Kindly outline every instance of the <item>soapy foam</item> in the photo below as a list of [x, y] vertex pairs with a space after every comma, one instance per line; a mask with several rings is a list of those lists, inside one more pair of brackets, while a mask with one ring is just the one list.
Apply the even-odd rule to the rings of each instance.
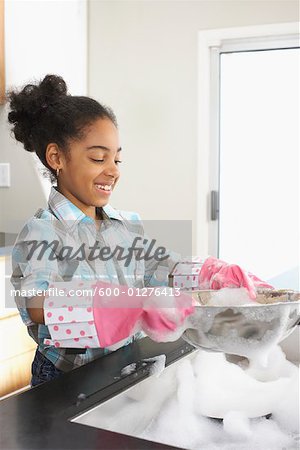
[[[198, 350], [171, 365], [158, 376], [152, 376], [105, 403], [96, 408], [89, 420], [82, 419], [82, 423], [182, 448], [196, 450], [204, 448], [210, 450], [266, 450], [299, 449], [299, 370], [295, 365], [287, 361], [280, 347], [276, 346], [270, 353], [267, 366], [263, 368], [257, 364], [229, 363], [223, 354]], [[212, 414], [216, 417], [224, 417], [223, 421], [208, 418], [202, 414]], [[271, 418], [259, 417], [272, 412]], [[127, 367], [125, 373], [132, 368]]]
[[[286, 360], [284, 355], [280, 348], [276, 346], [270, 358], [270, 364], [264, 371], [264, 382], [256, 380], [253, 376], [253, 367], [249, 367], [248, 371], [227, 361], [223, 354], [215, 353], [209, 353], [199, 350], [193, 360], [182, 361], [175, 375], [177, 390], [164, 402], [164, 406], [160, 413], [139, 436], [148, 439], [190, 449], [233, 449], [262, 450], [269, 449], [298, 448], [299, 418], [299, 400], [297, 386], [299, 386], [299, 372], [297, 367]], [[223, 423], [204, 417], [203, 412], [224, 418]], [[272, 417], [268, 419], [264, 417], [250, 419], [251, 415], [258, 416], [272, 412]], [[152, 390], [153, 402], [157, 397], [156, 392]], [[163, 392], [159, 391], [160, 400]]]
[[[210, 417], [221, 418], [225, 416], [228, 411], [244, 411], [246, 406], [247, 417], [254, 417], [266, 415], [272, 412], [276, 403], [279, 399], [279, 394], [288, 388], [289, 381], [288, 377], [279, 377], [278, 379], [267, 382], [258, 381], [247, 373], [247, 369], [243, 370], [240, 366], [227, 362], [224, 354], [220, 353], [214, 354], [206, 352], [201, 352], [195, 361], [197, 388], [195, 393], [196, 401], [196, 409], [199, 414], [205, 415]], [[257, 401], [258, 398], [263, 398], [263, 403]], [[264, 371], [269, 374], [268, 368]]]
[[141, 361], [150, 362], [152, 362], [153, 363], [150, 368], [149, 374], [154, 376], [159, 377], [165, 368], [166, 359], [166, 355], [164, 354], [160, 354], [162, 355], [158, 355], [152, 358], [146, 358]]
[[127, 367], [122, 368], [121, 372], [121, 376], [127, 376], [136, 371], [136, 363], [132, 363], [132, 364], [125, 366]]
[[226, 306], [228, 307], [233, 306], [254, 305], [258, 305], [259, 303], [249, 297], [248, 291], [244, 288], [225, 288], [218, 290], [214, 291], [214, 294], [205, 305], [210, 306]]
[[[242, 310], [246, 320], [269, 323], [273, 321], [275, 325], [273, 330], [267, 330], [260, 342], [238, 336], [236, 330], [229, 330], [226, 341], [231, 353], [247, 357], [250, 361], [236, 365], [227, 361], [224, 353], [213, 353], [200, 350], [192, 362], [188, 360], [182, 362], [176, 373], [171, 374], [176, 380], [176, 390], [162, 402], [163, 391], [159, 389], [158, 393], [151, 389], [153, 401], [159, 397], [163, 407], [158, 416], [152, 419], [149, 425], [139, 436], [148, 439], [190, 449], [204, 448], [209, 449], [253, 449], [266, 449], [299, 448], [299, 371], [297, 367], [286, 360], [285, 355], [277, 344], [283, 336], [290, 313], [289, 305], [284, 305], [279, 314], [271, 305], [262, 305], [250, 299], [245, 289], [221, 289], [206, 306], [230, 307], [235, 311], [234, 307], [247, 306]], [[183, 325], [176, 332], [168, 334], [168, 340], [176, 340], [187, 328], [210, 330], [219, 309], [197, 307], [197, 316], [188, 317]], [[215, 348], [222, 348], [224, 344], [224, 336], [214, 336]], [[209, 419], [207, 417], [224, 417], [223, 423]], [[157, 334], [155, 341], [166, 340], [166, 336]], [[271, 418], [259, 417], [272, 413]], [[159, 379], [164, 379], [164, 372]]]
[[[115, 398], [101, 406], [101, 422], [96, 413], [88, 424], [95, 426], [191, 450], [203, 448], [207, 450], [234, 450], [299, 449], [299, 369], [293, 364], [287, 361], [283, 352], [277, 344], [283, 334], [290, 315], [289, 305], [284, 305], [279, 315], [271, 305], [259, 306], [249, 298], [245, 292], [241, 295], [236, 289], [223, 289], [216, 295], [218, 306], [236, 308], [246, 306], [244, 313], [246, 319], [268, 323], [279, 320], [274, 330], [266, 332], [259, 342], [248, 337], [244, 339], [236, 334], [236, 330], [229, 330], [225, 340], [234, 354], [246, 356], [250, 361], [243, 360], [238, 364], [229, 363], [224, 354], [198, 350], [188, 357], [162, 371], [165, 361], [164, 354], [153, 363], [153, 376], [135, 386], [123, 394], [121, 399]], [[151, 338], [158, 341], [176, 341], [186, 329], [194, 327], [209, 331], [220, 308], [205, 308], [198, 307], [199, 315], [187, 318], [183, 325], [167, 336], [151, 332]], [[216, 348], [224, 346], [224, 336], [215, 336]], [[131, 364], [121, 374], [130, 374], [135, 367]], [[169, 315], [175, 314], [175, 310], [169, 309]], [[208, 417], [223, 418], [223, 422]], [[271, 418], [262, 417], [272, 412]]]

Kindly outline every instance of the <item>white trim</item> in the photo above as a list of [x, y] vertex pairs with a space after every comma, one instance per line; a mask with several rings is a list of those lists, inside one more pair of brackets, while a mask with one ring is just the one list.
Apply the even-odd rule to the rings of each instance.
[[232, 52], [245, 51], [249, 50], [252, 51], [263, 50], [291, 48], [300, 46], [299, 37], [296, 35], [282, 35], [279, 39], [272, 37], [267, 36], [262, 38], [248, 38], [236, 40], [223, 41], [220, 47], [220, 53], [227, 53]]
[[83, 77], [82, 88], [82, 94], [76, 94], [79, 95], [84, 95], [84, 96], [88, 95], [88, 69], [89, 47], [88, 24], [88, 0], [80, 0], [78, 5], [78, 9], [79, 15], [82, 19], [81, 25], [82, 27], [82, 63], [83, 61], [82, 68]]
[[268, 41], [270, 46], [272, 42], [278, 46], [282, 38], [287, 43], [295, 42], [295, 36], [299, 38], [299, 21], [290, 23], [272, 24], [248, 27], [230, 28], [199, 31], [198, 36], [198, 151], [197, 155], [196, 220], [198, 233], [196, 237], [196, 255], [212, 255], [217, 256], [216, 235], [218, 229], [217, 222], [210, 222], [210, 207], [209, 202], [211, 190], [218, 190], [218, 177], [214, 172], [218, 150], [218, 130], [216, 124], [218, 114], [216, 110], [218, 99], [218, 73], [211, 73], [211, 51], [214, 47], [217, 53], [221, 50], [230, 51], [240, 45], [243, 39], [243, 48], [251, 49], [262, 47], [262, 42]]

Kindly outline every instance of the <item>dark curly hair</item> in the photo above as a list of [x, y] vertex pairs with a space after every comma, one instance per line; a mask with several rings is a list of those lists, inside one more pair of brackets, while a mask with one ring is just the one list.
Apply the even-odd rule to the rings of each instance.
[[117, 126], [117, 120], [112, 110], [108, 107], [102, 105], [92, 98], [84, 96], [73, 96], [68, 94], [66, 84], [62, 77], [55, 75], [47, 75], [36, 84], [27, 84], [20, 90], [12, 90], [7, 93], [10, 109], [8, 116], [9, 123], [13, 124], [12, 131], [16, 140], [22, 142], [26, 151], [35, 152], [46, 169], [43, 175], [49, 177], [53, 184], [56, 180], [56, 171], [49, 166], [46, 160], [46, 148], [49, 143], [54, 142], [69, 156], [69, 142], [74, 139], [80, 139], [84, 136], [85, 128], [99, 118], [109, 119]]

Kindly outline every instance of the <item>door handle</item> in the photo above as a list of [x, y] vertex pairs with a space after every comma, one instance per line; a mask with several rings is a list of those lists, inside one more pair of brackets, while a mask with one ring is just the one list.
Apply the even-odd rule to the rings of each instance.
[[211, 191], [211, 220], [214, 221], [218, 220], [219, 216], [219, 192], [217, 191]]

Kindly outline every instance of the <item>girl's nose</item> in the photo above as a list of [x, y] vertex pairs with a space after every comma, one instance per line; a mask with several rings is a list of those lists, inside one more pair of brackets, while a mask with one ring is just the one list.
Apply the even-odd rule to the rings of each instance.
[[113, 176], [115, 179], [118, 175], [119, 177], [119, 169], [114, 161], [110, 162], [107, 162], [106, 166], [105, 164], [104, 173], [108, 176]]

